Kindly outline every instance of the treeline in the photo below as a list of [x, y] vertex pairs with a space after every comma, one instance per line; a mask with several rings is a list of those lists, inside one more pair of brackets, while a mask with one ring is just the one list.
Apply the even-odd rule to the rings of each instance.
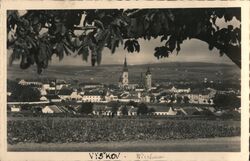
[[144, 115], [151, 114], [156, 111], [155, 110], [154, 108], [150, 108], [144, 103], [139, 103], [131, 101], [125, 104], [121, 104], [120, 102], [116, 101], [112, 102], [110, 102], [106, 105], [107, 109], [101, 108], [103, 109], [96, 109], [94, 106], [94, 104], [90, 102], [86, 102], [82, 103], [80, 107], [78, 108], [77, 112], [83, 114], [92, 114], [94, 110], [97, 111], [104, 111], [102, 110], [110, 111], [112, 116], [118, 115], [117, 114], [117, 112], [120, 111], [122, 115], [128, 115], [129, 109], [133, 106], [137, 115]]
[[7, 101], [10, 102], [31, 102], [40, 101], [40, 99], [41, 95], [39, 90], [35, 87], [31, 85], [26, 85], [24, 86], [17, 83], [19, 82], [8, 80], [7, 83], [7, 92], [11, 92], [11, 95], [7, 97]]

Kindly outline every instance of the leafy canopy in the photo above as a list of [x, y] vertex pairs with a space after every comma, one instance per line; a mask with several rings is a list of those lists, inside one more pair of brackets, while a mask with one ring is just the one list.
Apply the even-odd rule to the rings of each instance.
[[79, 109], [79, 112], [83, 114], [91, 114], [93, 111], [93, 103], [89, 102], [85, 102], [83, 103], [82, 103]]
[[216, 94], [214, 98], [213, 97], [214, 104], [216, 108], [225, 110], [229, 109], [230, 110], [234, 110], [236, 108], [240, 108], [241, 104], [241, 99], [236, 96], [237, 95], [229, 94]]
[[198, 39], [205, 42], [209, 45], [209, 50], [216, 48], [220, 51], [221, 55], [226, 54], [237, 66], [241, 67], [241, 28], [236, 28], [229, 24], [227, 28], [220, 28], [216, 23], [216, 19], [224, 19], [224, 21], [231, 21], [234, 17], [241, 22], [240, 8], [199, 8], [195, 9], [109, 9], [75, 10], [28, 10], [22, 17], [17, 10], [8, 11], [7, 25], [8, 39], [8, 48], [12, 48], [13, 52], [10, 58], [10, 65], [14, 60], [21, 59], [20, 68], [25, 69], [36, 63], [39, 75], [43, 70], [48, 67], [48, 63], [54, 53], [62, 60], [65, 55], [81, 55], [83, 60], [87, 61], [88, 57], [91, 56], [91, 62], [92, 66], [101, 63], [103, 49], [106, 47], [110, 49], [113, 54], [118, 46], [123, 45], [124, 49], [131, 53], [136, 52], [140, 52], [140, 45], [138, 41], [139, 37], [146, 40], [153, 38], [161, 37], [161, 41], [165, 42], [164, 46], [156, 47], [154, 55], [158, 58], [167, 57], [175, 50], [179, 53], [182, 44], [184, 40], [193, 39]]
[[39, 90], [35, 87], [31, 85], [23, 86], [14, 81], [7, 80], [7, 90], [11, 92], [11, 95], [7, 98], [11, 103], [11, 101], [16, 102], [16, 101], [25, 102], [31, 102], [40, 101], [41, 94]]

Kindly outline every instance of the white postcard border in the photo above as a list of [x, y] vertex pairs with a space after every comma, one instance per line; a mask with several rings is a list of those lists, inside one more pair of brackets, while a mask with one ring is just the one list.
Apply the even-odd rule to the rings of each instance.
[[[135, 1], [131, 2], [127, 1], [84, 1], [86, 2], [77, 1], [7, 1], [3, 0], [1, 6], [1, 25], [2, 25], [0, 33], [2, 34], [0, 47], [2, 59], [0, 65], [1, 69], [0, 74], [1, 78], [0, 89], [1, 89], [0, 100], [2, 105], [1, 110], [1, 123], [0, 128], [1, 136], [1, 148], [0, 159], [6, 161], [51, 161], [58, 160], [62, 161], [77, 160], [92, 160], [90, 157], [88, 152], [7, 152], [7, 127], [6, 95], [7, 61], [6, 40], [7, 36], [6, 31], [6, 11], [13, 9], [77, 9], [84, 8], [88, 9], [93, 8], [163, 8], [164, 5], [167, 8], [182, 8], [205, 7], [242, 7], [242, 13], [241, 24], [242, 28], [242, 57], [241, 80], [242, 89], [241, 92], [242, 101], [241, 135], [241, 152], [173, 152], [164, 152], [144, 153], [147, 154], [152, 154], [153, 158], [151, 160], [179, 161], [184, 160], [192, 161], [196, 160], [203, 161], [223, 161], [221, 160], [241, 161], [248, 160], [249, 150], [248, 151], [249, 143], [249, 107], [249, 83], [249, 3], [240, 1], [220, 1], [212, 2], [214, 1], [205, 2], [195, 1], [190, 2], [186, 1], [172, 1], [168, 2], [164, 1], [142, 1]], [[121, 152], [119, 160], [139, 160], [136, 157], [137, 153]]]

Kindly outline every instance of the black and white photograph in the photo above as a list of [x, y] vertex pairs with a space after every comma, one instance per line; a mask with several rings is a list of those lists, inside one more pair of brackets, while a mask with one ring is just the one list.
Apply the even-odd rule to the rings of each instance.
[[242, 55], [246, 54], [242, 48], [242, 7], [192, 7], [182, 8], [174, 7], [143, 8], [139, 7], [103, 8], [98, 8], [75, 9], [6, 9], [6, 52], [7, 56], [6, 70], [6, 136], [7, 152], [88, 152], [88, 160], [101, 159], [106, 155], [106, 159], [112, 159], [123, 160], [118, 156], [125, 152], [137, 152], [137, 159], [152, 160], [150, 152], [242, 152], [242, 109], [247, 107], [242, 107]]

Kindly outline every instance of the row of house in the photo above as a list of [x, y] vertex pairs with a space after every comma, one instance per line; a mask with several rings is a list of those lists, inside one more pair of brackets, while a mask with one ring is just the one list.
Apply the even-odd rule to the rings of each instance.
[[[228, 112], [224, 110], [217, 110], [212, 106], [184, 106], [174, 107], [166, 105], [154, 104], [148, 104], [148, 108], [151, 109], [150, 115], [163, 116], [173, 116], [180, 115], [187, 116], [198, 115], [202, 115], [204, 111], [206, 113], [208, 112], [216, 116], [221, 116], [222, 114]], [[138, 114], [138, 107], [136, 107], [132, 105], [127, 105], [121, 104], [117, 107], [117, 111], [115, 113], [112, 105], [106, 104], [94, 104], [92, 114], [90, 115], [113, 116], [120, 116], [124, 115], [131, 116], [137, 116]], [[39, 111], [45, 114], [61, 114], [65, 113], [72, 114], [77, 114], [81, 105], [78, 104], [66, 106], [64, 105], [46, 105], [40, 104], [42, 105], [35, 105], [31, 107], [33, 108], [27, 109], [37, 113]], [[20, 105], [8, 105], [8, 109], [12, 112], [18, 112], [22, 111], [22, 109]], [[235, 109], [234, 111], [239, 113], [241, 112], [240, 107], [239, 109]], [[124, 114], [124, 107], [126, 107], [126, 114]]]
[[[198, 115], [200, 111], [201, 112], [205, 110], [207, 110], [213, 113], [217, 111], [211, 106], [203, 107], [203, 108], [195, 106], [176, 107], [168, 106], [164, 105], [164, 106], [160, 105], [150, 104], [148, 106], [149, 109], [154, 109], [150, 111], [150, 115], [166, 116], [166, 115], [170, 116], [181, 115]], [[134, 116], [138, 115], [138, 107], [136, 107], [132, 105], [127, 105], [121, 104], [117, 106], [116, 105], [117, 110], [114, 114], [113, 106], [114, 108], [114, 106], [110, 104], [94, 104], [92, 114], [95, 115], [100, 115], [109, 116], [114, 115], [121, 116], [123, 115]], [[67, 113], [76, 114], [79, 109], [81, 105], [67, 106], [67, 107], [63, 105], [58, 105], [52, 104], [54, 105], [45, 105], [33, 106], [32, 110], [33, 109], [37, 108], [36, 109], [40, 108], [42, 113], [49, 114]], [[10, 111], [13, 112], [20, 112], [21, 110], [21, 106], [19, 105], [14, 105], [10, 106]], [[126, 112], [126, 114], [124, 114], [124, 113], [124, 107]]]
[[[177, 100], [169, 100], [168, 96], [164, 96], [163, 93], [167, 93], [167, 95], [172, 94], [179, 97], [188, 97], [188, 102], [194, 104], [214, 104], [212, 99], [216, 93], [216, 90], [208, 88], [203, 91], [200, 90], [196, 91], [189, 88], [177, 88], [173, 85], [171, 89], [157, 88], [153, 88], [149, 91], [141, 90], [126, 91], [122, 90], [114, 91], [107, 89], [103, 84], [97, 83], [83, 83], [79, 84], [80, 90], [76, 89], [74, 90], [69, 88], [70, 84], [69, 84], [64, 81], [60, 81], [46, 82], [41, 84], [40, 82], [35, 82], [20, 80], [18, 84], [27, 85], [32, 84], [41, 85], [40, 91], [42, 96], [39, 101], [61, 102], [63, 100], [72, 100], [80, 102], [86, 102], [103, 103], [113, 101], [128, 102], [132, 101], [137, 102], [145, 102], [149, 103], [150, 102], [169, 103], [171, 102], [176, 104]], [[157, 99], [160, 94], [161, 97]], [[109, 91], [102, 92], [106, 90]]]
[[[210, 113], [214, 113], [216, 112], [215, 108], [211, 107], [199, 108], [201, 107], [190, 107], [192, 106], [186, 107], [182, 107], [176, 108], [164, 106], [159, 106], [161, 107], [153, 107], [153, 111], [149, 115], [165, 116], [186, 115], [184, 116], [198, 115], [202, 112], [206, 110], [212, 112]], [[124, 115], [123, 110], [124, 106], [123, 105], [119, 107], [118, 108], [116, 113], [113, 113], [112, 108], [113, 107], [109, 106], [105, 105], [107, 106], [98, 107], [94, 106], [92, 114], [95, 115], [99, 115], [108, 116], [115, 115], [120, 116]], [[64, 111], [62, 110], [58, 111], [56, 107], [55, 109], [55, 105], [51, 105], [53, 106], [47, 106], [42, 110], [44, 114], [45, 113], [63, 113]], [[125, 115], [132, 116], [137, 116], [138, 114], [138, 107], [130, 106], [126, 106], [127, 110], [127, 114]], [[61, 108], [59, 107], [58, 107], [59, 109]]]
[[[215, 96], [216, 92], [216, 90], [209, 88], [208, 88], [201, 90], [195, 90], [191, 91], [189, 87], [189, 89], [180, 89], [176, 91], [174, 87], [172, 89], [168, 90], [163, 90], [156, 95], [156, 96], [160, 96], [159, 101], [161, 103], [168, 103], [172, 102], [173, 103], [177, 103], [177, 102], [176, 98], [173, 102], [171, 99], [171, 97], [175, 97], [175, 98], [179, 97], [183, 99], [186, 97], [188, 98], [188, 103], [195, 104], [202, 104], [213, 105], [213, 97]], [[174, 92], [175, 91], [177, 92]]]
[[[71, 100], [83, 102], [92, 102], [99, 103], [103, 102], [103, 103], [112, 101], [129, 102], [131, 101], [136, 102], [153, 102], [151, 101], [162, 103], [169, 103], [171, 102], [176, 104], [177, 100], [172, 101], [169, 97], [169, 95], [161, 96], [157, 101], [156, 98], [157, 96], [150, 94], [139, 92], [133, 92], [113, 93], [105, 93], [97, 91], [92, 91], [80, 92], [69, 90], [65, 91], [63, 90], [58, 93], [59, 94], [54, 95], [52, 94], [44, 95], [39, 99], [42, 101], [60, 102], [63, 100]], [[194, 104], [213, 104], [213, 99], [214, 95], [211, 95], [211, 92], [205, 94], [199, 93], [176, 94], [175, 93], [175, 97], [179, 97], [183, 98], [186, 97], [188, 98], [188, 102]]]

